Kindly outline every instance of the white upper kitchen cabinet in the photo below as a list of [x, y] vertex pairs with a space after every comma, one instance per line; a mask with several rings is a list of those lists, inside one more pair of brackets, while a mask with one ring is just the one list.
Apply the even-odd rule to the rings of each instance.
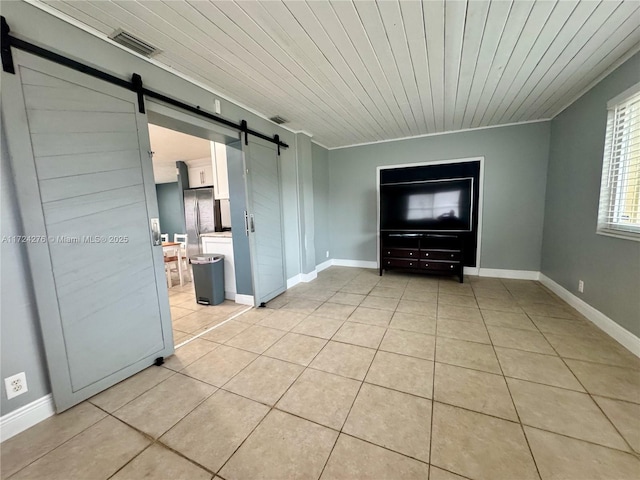
[[219, 143], [211, 142], [211, 154], [214, 173], [214, 194], [216, 199], [229, 199], [229, 189], [227, 163], [226, 145]]
[[187, 162], [188, 164], [189, 186], [191, 188], [197, 188], [207, 186], [214, 186], [214, 172], [212, 163], [210, 158], [205, 158]]

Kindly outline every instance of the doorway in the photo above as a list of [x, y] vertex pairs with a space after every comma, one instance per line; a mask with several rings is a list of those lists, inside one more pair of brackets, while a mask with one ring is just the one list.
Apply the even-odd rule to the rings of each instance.
[[[244, 308], [236, 303], [236, 285], [233, 240], [225, 144], [177, 130], [181, 126], [175, 122], [170, 128], [150, 122], [148, 126], [155, 186], [157, 196], [167, 293], [169, 300], [174, 343], [177, 349], [223, 322]], [[223, 255], [224, 286], [194, 282], [194, 268], [208, 268], [191, 264], [190, 257], [202, 253]], [[217, 291], [214, 297], [211, 286]], [[222, 296], [217, 289], [222, 288]]]
[[230, 216], [232, 227], [232, 240], [235, 274], [235, 302], [246, 305], [259, 306], [286, 290], [286, 278], [282, 208], [282, 182], [279, 152], [273, 143], [252, 136], [240, 139], [238, 132], [168, 107], [158, 102], [147, 101], [149, 123], [212, 141], [225, 152]]

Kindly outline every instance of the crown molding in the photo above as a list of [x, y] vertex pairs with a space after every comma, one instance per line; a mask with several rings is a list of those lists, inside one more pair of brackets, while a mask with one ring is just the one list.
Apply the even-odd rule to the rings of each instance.
[[399, 141], [410, 140], [420, 138], [436, 136], [452, 134], [491, 129], [536, 123], [547, 122], [551, 120], [551, 118], [545, 118], [543, 119], [539, 119], [496, 125], [478, 127], [440, 132], [423, 134], [412, 136], [402, 137], [391, 139], [368, 142], [335, 147], [326, 148], [329, 150], [335, 150], [355, 147], [379, 144]]
[[594, 80], [581, 90], [571, 101], [566, 104], [551, 116], [551, 120], [555, 118], [581, 98], [584, 95], [598, 84], [624, 63], [636, 54], [640, 52], [640, 44], [638, 44], [625, 53], [608, 68]]

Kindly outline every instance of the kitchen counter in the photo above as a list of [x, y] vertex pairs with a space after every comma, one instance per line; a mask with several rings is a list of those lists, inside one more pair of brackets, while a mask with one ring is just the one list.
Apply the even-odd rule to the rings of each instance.
[[200, 237], [209, 237], [228, 238], [232, 238], [232, 232], [230, 231], [225, 231], [223, 232], [214, 232], [201, 234]]

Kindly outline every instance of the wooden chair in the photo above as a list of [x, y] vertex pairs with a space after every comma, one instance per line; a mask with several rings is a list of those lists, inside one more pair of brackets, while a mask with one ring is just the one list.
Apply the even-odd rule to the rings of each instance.
[[188, 235], [186, 234], [179, 234], [175, 233], [173, 242], [180, 243], [180, 250], [183, 270], [188, 274], [189, 270], [189, 261], [187, 257], [187, 253], [186, 251]]
[[177, 246], [166, 247], [163, 249], [164, 253], [164, 259], [165, 271], [167, 279], [168, 288], [171, 288], [173, 286], [172, 279], [172, 272], [177, 270], [179, 278], [180, 286], [184, 286], [183, 271], [181, 263], [181, 259], [180, 246], [176, 245]]

